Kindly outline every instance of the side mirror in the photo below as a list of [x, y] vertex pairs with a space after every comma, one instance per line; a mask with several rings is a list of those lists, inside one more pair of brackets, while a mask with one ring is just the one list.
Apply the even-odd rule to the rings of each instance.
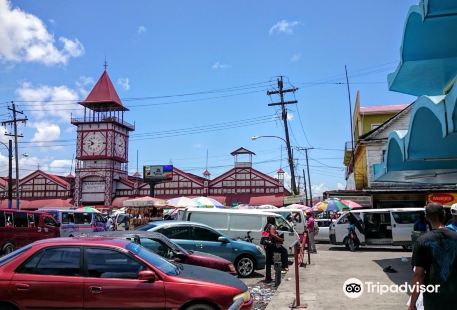
[[219, 238], [218, 236], [218, 241], [224, 243], [228, 243], [230, 242], [228, 238], [224, 236], [220, 236]]
[[138, 273], [138, 279], [147, 282], [151, 282], [151, 283], [156, 281], [156, 275], [153, 271], [147, 270], [143, 270]]

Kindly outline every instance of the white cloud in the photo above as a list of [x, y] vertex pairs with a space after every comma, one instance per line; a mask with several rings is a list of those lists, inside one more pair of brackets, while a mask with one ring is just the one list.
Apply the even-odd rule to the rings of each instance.
[[296, 62], [300, 60], [302, 56], [302, 54], [300, 53], [295, 53], [291, 56], [290, 61], [292, 62]]
[[61, 131], [59, 125], [55, 124], [44, 121], [42, 122], [38, 122], [29, 124], [29, 126], [36, 129], [35, 133], [31, 140], [33, 142], [37, 142], [35, 144], [48, 150], [50, 144], [47, 142], [51, 142], [57, 140], [60, 136]]
[[338, 182], [336, 188], [337, 186], [337, 190], [342, 190], [346, 189], [345, 185], [341, 183]]
[[219, 70], [226, 69], [231, 67], [231, 65], [227, 64], [223, 64], [218, 61], [217, 61], [210, 67], [214, 70]]
[[44, 24], [39, 18], [31, 14], [25, 12], [18, 8], [13, 8], [8, 0], [0, 0], [0, 60], [13, 63], [24, 62], [36, 62], [48, 65], [61, 64], [66, 64], [71, 57], [80, 57], [84, 52], [84, 47], [78, 39], [71, 40], [65, 37], [59, 37], [59, 41], [63, 46], [59, 49], [56, 45], [56, 41], [53, 35], [49, 33]]
[[288, 112], [287, 115], [287, 119], [288, 121], [292, 121], [294, 118], [294, 114], [290, 112]]
[[144, 33], [148, 30], [147, 29], [145, 26], [141, 25], [140, 25], [137, 30], [137, 33], [140, 34]]
[[118, 78], [117, 83], [120, 86], [125, 90], [126, 90], [126, 91], [130, 89], [129, 78], [127, 77], [125, 78]]
[[270, 28], [269, 33], [271, 35], [277, 33], [293, 34], [294, 28], [295, 27], [302, 24], [298, 21], [294, 21], [280, 20], [274, 25]]
[[20, 100], [31, 101], [29, 105], [30, 111], [38, 120], [45, 119], [49, 120], [49, 117], [55, 117], [60, 121], [68, 124], [70, 121], [70, 115], [80, 114], [82, 109], [81, 106], [77, 104], [79, 97], [77, 91], [74, 90], [64, 85], [58, 86], [49, 86], [45, 85], [35, 86], [25, 81], [15, 92]]
[[53, 168], [69, 168], [72, 166], [73, 162], [72, 160], [64, 160], [60, 159], [62, 160], [53, 160], [53, 161], [49, 163], [49, 167], [52, 171]]
[[81, 98], [86, 98], [91, 88], [94, 84], [95, 82], [93, 78], [91, 77], [84, 76], [80, 76], [78, 80], [75, 83], [77, 87], [77, 91], [79, 92]]

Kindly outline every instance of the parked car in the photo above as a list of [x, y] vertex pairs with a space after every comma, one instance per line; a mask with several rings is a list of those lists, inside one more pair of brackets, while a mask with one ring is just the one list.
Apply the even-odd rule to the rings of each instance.
[[65, 237], [71, 237], [76, 236], [87, 233], [106, 230], [106, 220], [101, 214], [94, 212], [84, 212], [72, 210], [41, 209], [38, 211], [43, 211], [52, 215], [59, 224], [60, 222], [60, 236]]
[[230, 209], [202, 208], [189, 208], [184, 210], [180, 215], [182, 220], [187, 221], [192, 221], [209, 225], [221, 233], [235, 239], [247, 239], [248, 235], [252, 238], [252, 242], [260, 246], [260, 242], [262, 235], [263, 229], [267, 223], [267, 217], [275, 217], [276, 226], [280, 232], [284, 237], [284, 245], [290, 254], [293, 254], [293, 245], [299, 238], [298, 234], [280, 214], [271, 212], [268, 210]]
[[10, 253], [16, 249], [41, 239], [59, 237], [60, 233], [58, 225], [51, 215], [43, 212], [39, 212], [20, 210], [4, 209], [0, 209], [0, 255]]
[[145, 231], [110, 231], [108, 232], [94, 233], [93, 236], [99, 236], [121, 238], [127, 239], [139, 244], [170, 261], [216, 269], [236, 275], [237, 274], [234, 266], [231, 262], [218, 256], [202, 252], [194, 251], [188, 251], [179, 245], [175, 243], [161, 233]]
[[405, 249], [410, 249], [412, 241], [411, 236], [414, 224], [424, 212], [424, 208], [395, 208], [393, 209], [368, 209], [354, 210], [343, 214], [334, 222], [330, 225], [330, 240], [332, 244], [342, 244], [347, 245], [347, 241], [349, 221], [349, 215], [357, 222], [355, 231], [359, 240], [362, 245], [396, 245], [401, 246]]
[[242, 281], [224, 272], [212, 269], [184, 264], [176, 266], [138, 244], [122, 239], [95, 237], [76, 237], [74, 238], [57, 238], [38, 241], [0, 258], [0, 309], [14, 310], [35, 308], [46, 309], [97, 309], [101, 308], [120, 309], [183, 309], [188, 310], [205, 309], [227, 309], [235, 303], [241, 303], [242, 309], [251, 309], [252, 300], [247, 287]]
[[329, 235], [329, 228], [332, 223], [332, 219], [316, 219], [315, 222], [315, 224], [319, 227], [318, 234], [314, 236], [315, 241], [322, 242], [330, 242]]
[[231, 261], [235, 266], [237, 272], [240, 277], [247, 277], [253, 274], [256, 270], [265, 269], [265, 253], [264, 249], [255, 244], [239, 240], [232, 239], [226, 236], [207, 225], [193, 222], [173, 221], [155, 221], [137, 229], [139, 230], [160, 232], [161, 233], [188, 250], [199, 251], [216, 255]]

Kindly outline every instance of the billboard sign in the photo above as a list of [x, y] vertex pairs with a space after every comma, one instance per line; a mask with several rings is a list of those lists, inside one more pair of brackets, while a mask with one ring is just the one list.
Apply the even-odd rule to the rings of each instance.
[[148, 165], [143, 167], [143, 178], [146, 182], [150, 181], [157, 182], [168, 180], [172, 180], [173, 176], [173, 165]]
[[436, 202], [446, 206], [450, 206], [455, 203], [457, 203], [457, 193], [432, 193], [428, 195], [427, 200], [429, 202]]

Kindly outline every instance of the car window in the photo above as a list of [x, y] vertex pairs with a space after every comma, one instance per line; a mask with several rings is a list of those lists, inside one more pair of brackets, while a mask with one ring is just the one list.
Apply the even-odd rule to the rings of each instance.
[[392, 212], [392, 215], [396, 223], [401, 224], [414, 224], [420, 217], [420, 213], [424, 214], [424, 211], [419, 211], [415, 212]]
[[194, 240], [207, 241], [212, 241], [217, 242], [219, 237], [221, 236], [221, 235], [209, 229], [201, 227], [194, 227], [193, 232]]
[[192, 240], [192, 238], [190, 232], [191, 227], [179, 226], [171, 226], [173, 227], [168, 227], [159, 229], [158, 232], [162, 233], [162, 234], [171, 239], [177, 239]]
[[290, 231], [291, 229], [290, 225], [286, 222], [284, 218], [280, 217], [275, 217], [276, 225], [278, 230], [285, 231]]
[[349, 220], [348, 218], [348, 214], [343, 215], [338, 221], [338, 224], [347, 224]]
[[103, 278], [137, 279], [139, 271], [146, 269], [141, 263], [128, 255], [111, 249], [95, 248], [86, 248], [87, 275], [90, 277]]
[[28, 226], [27, 213], [23, 212], [15, 212], [14, 214], [13, 212], [13, 217], [14, 227], [25, 228], [29, 227]]
[[44, 219], [44, 224], [47, 226], [57, 227], [57, 223], [53, 217], [49, 216], [45, 216]]
[[141, 238], [140, 241], [141, 241], [141, 245], [147, 249], [152, 251], [157, 254], [167, 259], [171, 259], [174, 257], [174, 253], [171, 248], [170, 248], [162, 242], [160, 241], [147, 238]]
[[322, 221], [316, 221], [319, 227], [329, 227], [331, 223], [331, 221], [329, 220], [324, 220]]
[[60, 247], [54, 248], [46, 249], [36, 253], [23, 264], [16, 272], [20, 273], [62, 276], [80, 276], [80, 265], [81, 249], [78, 247]]
[[4, 227], [5, 225], [5, 217], [4, 212], [1, 212], [0, 210], [0, 227]]
[[72, 213], [62, 212], [62, 224], [68, 224], [73, 223], [75, 222], [74, 218], [74, 214]]
[[74, 216], [74, 223], [77, 224], [91, 224], [92, 220], [92, 213], [75, 213]]
[[27, 245], [12, 252], [8, 254], [1, 257], [0, 258], [0, 266], [1, 266], [11, 261], [18, 256], [31, 248], [31, 245]]

